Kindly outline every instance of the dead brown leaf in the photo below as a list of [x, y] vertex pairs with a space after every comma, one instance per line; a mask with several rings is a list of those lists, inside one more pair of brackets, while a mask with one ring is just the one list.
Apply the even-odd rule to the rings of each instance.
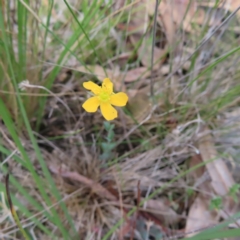
[[205, 198], [202, 194], [199, 194], [192, 205], [191, 205], [186, 225], [185, 232], [186, 233], [185, 237], [189, 237], [194, 235], [197, 234], [192, 232], [215, 225], [218, 221], [218, 218], [216, 212], [214, 213], [209, 211], [209, 200]]
[[[154, 11], [154, 7], [155, 5], [154, 1], [141, 0], [134, 5], [134, 10], [129, 23], [128, 26], [128, 32], [132, 32], [131, 36], [130, 34], [130, 39], [133, 45], [135, 46], [140, 43], [141, 39], [142, 41], [141, 45], [138, 49], [138, 56], [144, 66], [150, 68], [152, 64], [151, 65], [152, 47], [152, 42], [146, 40], [150, 38], [149, 37], [147, 33], [147, 29], [149, 25], [149, 12], [150, 12]], [[164, 55], [166, 51], [155, 46], [154, 49], [153, 53], [154, 65], [154, 69], [158, 69], [160, 64], [162, 61], [161, 60]]]
[[[194, 171], [190, 172], [189, 176], [190, 175], [195, 181], [197, 181], [202, 177], [205, 172], [205, 166], [202, 166], [198, 168]], [[191, 168], [201, 163], [202, 161], [201, 155], [199, 154], [194, 155], [191, 159], [190, 164], [190, 168]]]
[[[235, 183], [231, 174], [225, 163], [219, 156], [216, 150], [214, 145], [214, 141], [212, 135], [208, 134], [207, 134], [200, 140], [198, 144], [198, 148], [200, 151], [203, 161], [206, 162], [206, 166], [206, 167], [211, 178], [211, 184], [214, 190], [217, 195], [222, 196], [226, 195], [229, 191], [229, 190], [233, 185]], [[206, 131], [209, 131], [209, 128], [205, 128]], [[207, 161], [212, 160], [210, 159], [214, 160], [208, 163], [207, 162]]]
[[[134, 118], [135, 119], [139, 122], [140, 122], [143, 120], [150, 114], [152, 106], [151, 102], [147, 94], [148, 93], [141, 92], [137, 92], [135, 96], [129, 99], [128, 105], [127, 107]], [[132, 119], [130, 118], [129, 117], [129, 122], [134, 123]]]
[[186, 31], [191, 31], [192, 29], [191, 25], [193, 22], [202, 23], [204, 19], [204, 12], [198, 9], [198, 13], [196, 13], [198, 4], [196, 1], [182, 0], [165, 1], [161, 1], [161, 2], [159, 6], [159, 11], [160, 17], [158, 17], [158, 22], [163, 25], [164, 28], [166, 33], [169, 44], [173, 43], [176, 39], [175, 40], [175, 35], [180, 26]]
[[119, 73], [119, 71], [118, 70], [114, 71], [106, 68], [104, 69], [102, 66], [98, 65], [88, 65], [84, 66], [80, 66], [75, 69], [77, 70], [84, 73], [88, 74], [92, 74], [96, 75], [99, 79], [100, 80], [101, 80], [106, 77], [112, 78], [117, 76]]
[[[214, 143], [213, 136], [209, 133], [203, 136], [199, 142], [199, 148], [203, 161], [206, 162], [206, 168], [211, 179], [210, 184], [208, 182], [208, 186], [211, 186], [215, 193], [215, 195], [224, 197], [223, 200], [223, 205], [220, 213], [223, 218], [228, 219], [232, 214], [236, 213], [239, 206], [233, 200], [228, 194], [230, 189], [235, 183], [233, 177], [226, 164], [223, 160], [218, 154], [215, 148]], [[206, 132], [210, 132], [208, 128], [204, 127]], [[212, 159], [214, 161], [207, 162]]]
[[114, 84], [115, 89], [118, 91], [118, 90], [125, 91], [125, 87], [122, 81], [123, 79], [123, 75], [117, 67], [115, 70], [113, 70], [101, 67], [100, 65], [88, 65], [84, 66], [80, 66], [75, 69], [77, 70], [84, 73], [91, 74], [95, 75], [101, 81], [103, 81], [104, 78], [110, 78], [111, 80]]
[[146, 210], [151, 212], [151, 214], [161, 221], [167, 224], [176, 224], [180, 219], [178, 215], [170, 206], [167, 199], [161, 198], [160, 198], [156, 200], [152, 199], [147, 200], [144, 205]]
[[153, 16], [155, 12], [156, 2], [156, 0], [148, 0], [148, 2], [146, 6], [147, 12], [149, 16]]
[[150, 72], [148, 68], [146, 67], [139, 67], [128, 71], [124, 76], [124, 82], [132, 82], [137, 80], [141, 78], [145, 78], [149, 77], [151, 73]]
[[149, 22], [148, 14], [146, 5], [147, 7], [148, 1], [146, 0], [140, 0], [134, 4], [134, 7], [133, 7], [130, 21], [129, 26], [133, 27], [132, 28], [132, 31], [134, 31], [134, 34], [142, 35], [143, 34], [146, 32]]
[[[211, 198], [211, 194], [213, 191], [211, 185], [209, 185], [208, 175], [206, 175], [206, 170], [204, 166], [198, 168], [193, 172], [190, 173], [190, 175], [194, 180], [194, 185], [199, 191], [194, 201], [190, 207], [190, 209], [187, 220], [185, 230], [185, 237], [189, 237], [195, 235], [198, 230], [217, 224], [219, 220], [219, 217], [216, 211], [210, 211], [209, 209]], [[201, 163], [202, 161], [201, 155], [197, 155], [193, 156], [190, 162], [190, 167], [193, 167]]]
[[138, 50], [138, 55], [141, 60], [141, 63], [146, 67], [150, 68], [152, 65], [152, 52], [153, 54], [153, 69], [155, 70], [159, 69], [159, 68], [164, 60], [165, 60], [166, 50], [164, 49], [159, 48], [155, 46], [153, 52], [152, 51], [152, 42], [146, 41], [146, 39], [144, 39], [139, 49]]

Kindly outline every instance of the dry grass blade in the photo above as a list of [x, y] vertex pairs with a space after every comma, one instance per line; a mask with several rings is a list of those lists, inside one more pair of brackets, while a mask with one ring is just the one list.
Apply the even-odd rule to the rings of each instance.
[[51, 166], [49, 166], [50, 171], [53, 173], [58, 174], [63, 177], [78, 181], [86, 185], [92, 189], [95, 193], [102, 197], [104, 197], [110, 200], [115, 201], [117, 200], [115, 196], [113, 195], [106, 189], [100, 184], [95, 182], [94, 181], [83, 176], [76, 172], [65, 171], [61, 171], [61, 169], [56, 169], [55, 167]]
[[[238, 0], [226, 0], [224, 1], [219, 1], [217, 6], [218, 8], [222, 8], [226, 10], [227, 11], [235, 11], [240, 5], [240, 1]], [[214, 7], [215, 7], [216, 3], [216, 1], [205, 1], [207, 2], [201, 1], [201, 6]], [[240, 12], [237, 12], [238, 17], [240, 16]]]

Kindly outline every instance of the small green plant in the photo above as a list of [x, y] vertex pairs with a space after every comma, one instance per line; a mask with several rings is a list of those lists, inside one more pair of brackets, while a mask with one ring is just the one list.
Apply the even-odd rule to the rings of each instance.
[[209, 205], [210, 210], [217, 210], [221, 209], [222, 205], [222, 198], [219, 196], [216, 197], [212, 199], [211, 198], [210, 207]]
[[194, 190], [190, 188], [189, 187], [186, 191], [188, 197], [189, 197], [193, 196], [194, 192]]
[[236, 203], [238, 203], [238, 199], [237, 194], [239, 192], [240, 184], [234, 184], [229, 190], [229, 194], [233, 199]]
[[111, 122], [105, 121], [104, 124], [104, 128], [107, 132], [106, 141], [101, 143], [102, 154], [100, 155], [100, 159], [104, 161], [110, 160], [113, 156], [113, 154], [112, 150], [115, 148], [116, 144], [114, 141], [114, 138], [115, 134], [113, 130], [115, 126], [116, 125], [109, 123]]

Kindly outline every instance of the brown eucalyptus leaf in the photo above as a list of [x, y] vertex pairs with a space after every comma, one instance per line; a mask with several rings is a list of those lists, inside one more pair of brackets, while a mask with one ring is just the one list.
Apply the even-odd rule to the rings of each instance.
[[[143, 92], [139, 92], [132, 98], [130, 98], [128, 103], [127, 107], [130, 112], [137, 121], [140, 122], [146, 118], [151, 112], [152, 105], [150, 100], [147, 94]], [[132, 121], [131, 118], [130, 121]]]
[[138, 55], [141, 60], [141, 62], [145, 67], [150, 68], [152, 65], [152, 53], [153, 55], [153, 69], [156, 70], [160, 67], [164, 59], [165, 59], [166, 51], [165, 49], [162, 49], [155, 46], [153, 52], [152, 51], [152, 40], [151, 42], [144, 40], [143, 41], [139, 49], [138, 50]]
[[[235, 182], [234, 181], [232, 175], [229, 170], [222, 158], [220, 157], [219, 156], [217, 152], [214, 144], [214, 140], [210, 133], [201, 138], [199, 142], [199, 146], [198, 148], [201, 154], [203, 161], [206, 162], [206, 167], [210, 176], [212, 181], [210, 183], [215, 191], [219, 196], [223, 196], [227, 194]], [[205, 128], [206, 131], [210, 129], [206, 128]], [[207, 161], [212, 160], [211, 163]]]
[[205, 228], [209, 228], [207, 227], [213, 226], [218, 223], [218, 219], [217, 214], [218, 213], [209, 211], [209, 206], [210, 202], [209, 199], [204, 198], [204, 196], [200, 193], [195, 200], [191, 206], [189, 212], [186, 224], [185, 231], [186, 234], [185, 237], [190, 237], [197, 234], [197, 232], [193, 232]]
[[76, 69], [79, 71], [87, 74], [91, 74], [96, 75], [99, 81], [103, 81], [104, 78], [110, 78], [114, 85], [114, 89], [117, 91], [125, 91], [125, 87], [123, 83], [123, 76], [119, 69], [117, 68], [113, 70], [112, 69], [104, 68], [99, 65], [88, 65], [84, 66], [80, 66]]
[[149, 77], [151, 73], [149, 69], [146, 67], [137, 67], [139, 68], [132, 69], [127, 72], [124, 76], [124, 82], [132, 82], [137, 80], [141, 78], [145, 78]]

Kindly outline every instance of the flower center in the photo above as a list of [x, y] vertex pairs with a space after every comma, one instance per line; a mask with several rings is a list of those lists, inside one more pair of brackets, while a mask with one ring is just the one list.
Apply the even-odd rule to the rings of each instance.
[[101, 92], [100, 92], [99, 96], [99, 100], [103, 102], [106, 102], [110, 100], [110, 94], [107, 92], [103, 91]]

